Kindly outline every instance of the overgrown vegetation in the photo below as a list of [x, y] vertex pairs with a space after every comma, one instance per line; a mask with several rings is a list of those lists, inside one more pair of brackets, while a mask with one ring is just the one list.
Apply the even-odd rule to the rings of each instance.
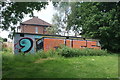
[[71, 57], [84, 56], [98, 56], [107, 55], [108, 54], [106, 50], [90, 49], [88, 48], [80, 49], [70, 48], [66, 46], [61, 46], [57, 51], [59, 54], [65, 57]]
[[[3, 49], [3, 50], [0, 54], [2, 54], [2, 73], [3, 78], [114, 78], [118, 77], [118, 56], [115, 54], [109, 54], [105, 51], [103, 50], [85, 49], [81, 49], [81, 50], [69, 48], [64, 46], [63, 48], [60, 48], [55, 51], [56, 50], [50, 50], [46, 52], [42, 51], [37, 52], [36, 54], [32, 54], [26, 53], [27, 54], [22, 53], [15, 55], [13, 54], [11, 49]], [[70, 58], [64, 58], [66, 57], [72, 57]]]
[[47, 58], [47, 56], [51, 57], [58, 56], [69, 57], [73, 57], [86, 56], [102, 56], [109, 55], [109, 53], [107, 53], [107, 50], [103, 50], [93, 49], [86, 48], [82, 49], [78, 49], [72, 48], [62, 45], [57, 49], [55, 50], [50, 50], [46, 52], [43, 51], [37, 52], [38, 55], [44, 58]]
[[[99, 39], [102, 47], [103, 48], [113, 52], [120, 52], [120, 40], [119, 42], [120, 36], [120, 32], [119, 34], [120, 28], [120, 1], [112, 2], [86, 2], [82, 1], [84, 2], [60, 2], [56, 4], [55, 8], [57, 11], [58, 12], [54, 15], [53, 20], [54, 20], [53, 24], [57, 24], [59, 29], [61, 25], [65, 31], [62, 31], [62, 33], [66, 32], [68, 35], [72, 30], [72, 34], [74, 31], [75, 36], [81, 35], [83, 37], [88, 38]], [[62, 15], [64, 16], [61, 16]]]
[[[2, 73], [3, 78], [117, 78], [118, 76], [118, 56], [115, 54], [109, 54], [105, 51], [101, 50], [99, 51], [91, 49], [80, 50], [76, 49], [73, 49], [66, 47], [62, 48], [60, 48], [55, 51], [56, 50], [51, 50], [47, 52], [41, 51], [40, 51], [35, 54], [31, 54], [27, 53], [24, 55], [23, 54], [25, 53], [21, 53], [17, 55], [14, 55], [11, 50], [12, 49], [4, 49], [4, 51], [0, 53], [1, 54], [2, 54]], [[76, 53], [78, 55], [79, 53], [79, 56], [76, 57]], [[73, 57], [71, 58], [64, 58], [66, 57]], [[101, 55], [102, 51], [104, 53]], [[75, 54], [75, 55], [73, 54], [74, 52]], [[83, 54], [84, 52], [85, 54], [85, 55]], [[84, 51], [86, 50], [86, 52]], [[93, 55], [92, 53], [93, 51]], [[95, 53], [96, 51], [96, 55]], [[106, 55], [107, 53], [107, 57]], [[91, 55], [93, 56], [90, 56]], [[100, 56], [97, 56], [98, 55]]]
[[[120, 40], [119, 42], [120, 36], [119, 32], [120, 30], [120, 1], [118, 2], [82, 2], [84, 3], [78, 2], [72, 3], [71, 8], [71, 12], [68, 17], [68, 28], [72, 28], [76, 31], [79, 32], [83, 32], [81, 33], [82, 37], [86, 37], [90, 38], [99, 39], [101, 43], [102, 48], [106, 49], [113, 52], [120, 52]], [[79, 30], [79, 28], [82, 28], [82, 31]]]
[[[62, 45], [58, 48], [59, 49], [53, 50], [52, 49], [48, 51], [44, 51], [42, 50], [35, 53], [36, 54], [30, 53], [19, 53], [18, 56], [34, 56], [38, 58], [42, 58], [55, 57], [72, 57], [87, 56], [102, 56], [109, 55], [109, 52], [108, 54], [107, 50], [92, 49], [87, 48], [81, 49], [72, 48]], [[11, 53], [12, 53], [12, 49], [3, 48], [5, 49], [3, 49], [4, 53], [8, 54]]]

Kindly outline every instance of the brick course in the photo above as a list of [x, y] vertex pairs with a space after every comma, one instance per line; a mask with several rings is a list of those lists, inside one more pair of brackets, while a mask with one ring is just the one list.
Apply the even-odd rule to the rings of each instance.
[[62, 44], [64, 44], [64, 40], [60, 39], [44, 39], [44, 51], [51, 50], [49, 49], [54, 49], [54, 50]]
[[32, 33], [36, 34], [36, 27], [38, 28], [38, 33], [37, 34], [50, 34], [46, 31], [44, 31], [44, 27], [40, 26], [35, 26], [28, 25], [25, 25], [21, 26], [21, 33]]
[[43, 48], [44, 46], [44, 51], [51, 50], [49, 49], [54, 49], [54, 50], [62, 44], [63, 44], [69, 47], [74, 48], [79, 48], [77, 49], [88, 47], [86, 48], [100, 49], [100, 46], [97, 46], [97, 41], [93, 41], [79, 40], [73, 40], [61, 39], [57, 39], [45, 38], [44, 40], [44, 44]]

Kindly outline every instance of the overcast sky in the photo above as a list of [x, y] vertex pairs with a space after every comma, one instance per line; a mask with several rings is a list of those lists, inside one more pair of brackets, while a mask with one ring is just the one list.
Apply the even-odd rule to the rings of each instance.
[[[47, 9], [42, 9], [42, 10], [38, 12], [36, 11], [34, 11], [34, 15], [37, 16], [39, 16], [37, 17], [47, 22], [52, 24], [52, 17], [55, 12], [56, 12], [53, 8], [52, 2], [49, 2], [49, 5], [45, 8]], [[8, 38], [9, 32], [7, 31], [1, 31], [0, 29], [0, 37], [4, 38]], [[28, 15], [27, 14], [24, 19], [21, 21], [23, 22], [32, 18], [28, 17]], [[19, 25], [19, 24], [18, 23], [18, 25]]]

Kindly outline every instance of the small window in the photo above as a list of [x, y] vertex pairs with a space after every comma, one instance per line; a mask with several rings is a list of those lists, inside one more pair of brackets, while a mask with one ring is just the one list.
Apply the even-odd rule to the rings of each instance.
[[47, 29], [48, 28], [44, 27], [44, 31], [47, 31]]
[[69, 39], [69, 37], [66, 37], [66, 39]]
[[98, 40], [97, 45], [97, 46], [101, 46], [101, 45]]
[[38, 33], [38, 27], [35, 28], [35, 33]]
[[20, 34], [20, 37], [24, 37], [24, 34]]

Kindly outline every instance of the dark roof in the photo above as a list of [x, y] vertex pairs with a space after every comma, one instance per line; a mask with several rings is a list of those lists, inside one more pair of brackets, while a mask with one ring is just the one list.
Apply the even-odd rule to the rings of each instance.
[[33, 17], [33, 18], [21, 23], [21, 24], [34, 25], [41, 25], [50, 26], [52, 25], [47, 22], [43, 20], [38, 18], [39, 17]]
[[[28, 33], [14, 33], [16, 34], [20, 34], [33, 35], [39, 35], [44, 36], [48, 37], [46, 36], [57, 37], [62, 37], [68, 39], [79, 39], [77, 40], [81, 39], [79, 40], [84, 40], [84, 38], [82, 37], [68, 36], [55, 35], [44, 34], [40, 34]], [[97, 39], [93, 39], [85, 38], [87, 40], [89, 40], [92, 41], [90, 40], [95, 41], [100, 41]]]
[[32, 35], [36, 35], [47, 36], [51, 36], [64, 37], [68, 37], [79, 38], [83, 38], [81, 37], [70, 36], [66, 36], [56, 35], [44, 34], [40, 34], [28, 33], [21, 33], [17, 32], [14, 34], [21, 34]]

